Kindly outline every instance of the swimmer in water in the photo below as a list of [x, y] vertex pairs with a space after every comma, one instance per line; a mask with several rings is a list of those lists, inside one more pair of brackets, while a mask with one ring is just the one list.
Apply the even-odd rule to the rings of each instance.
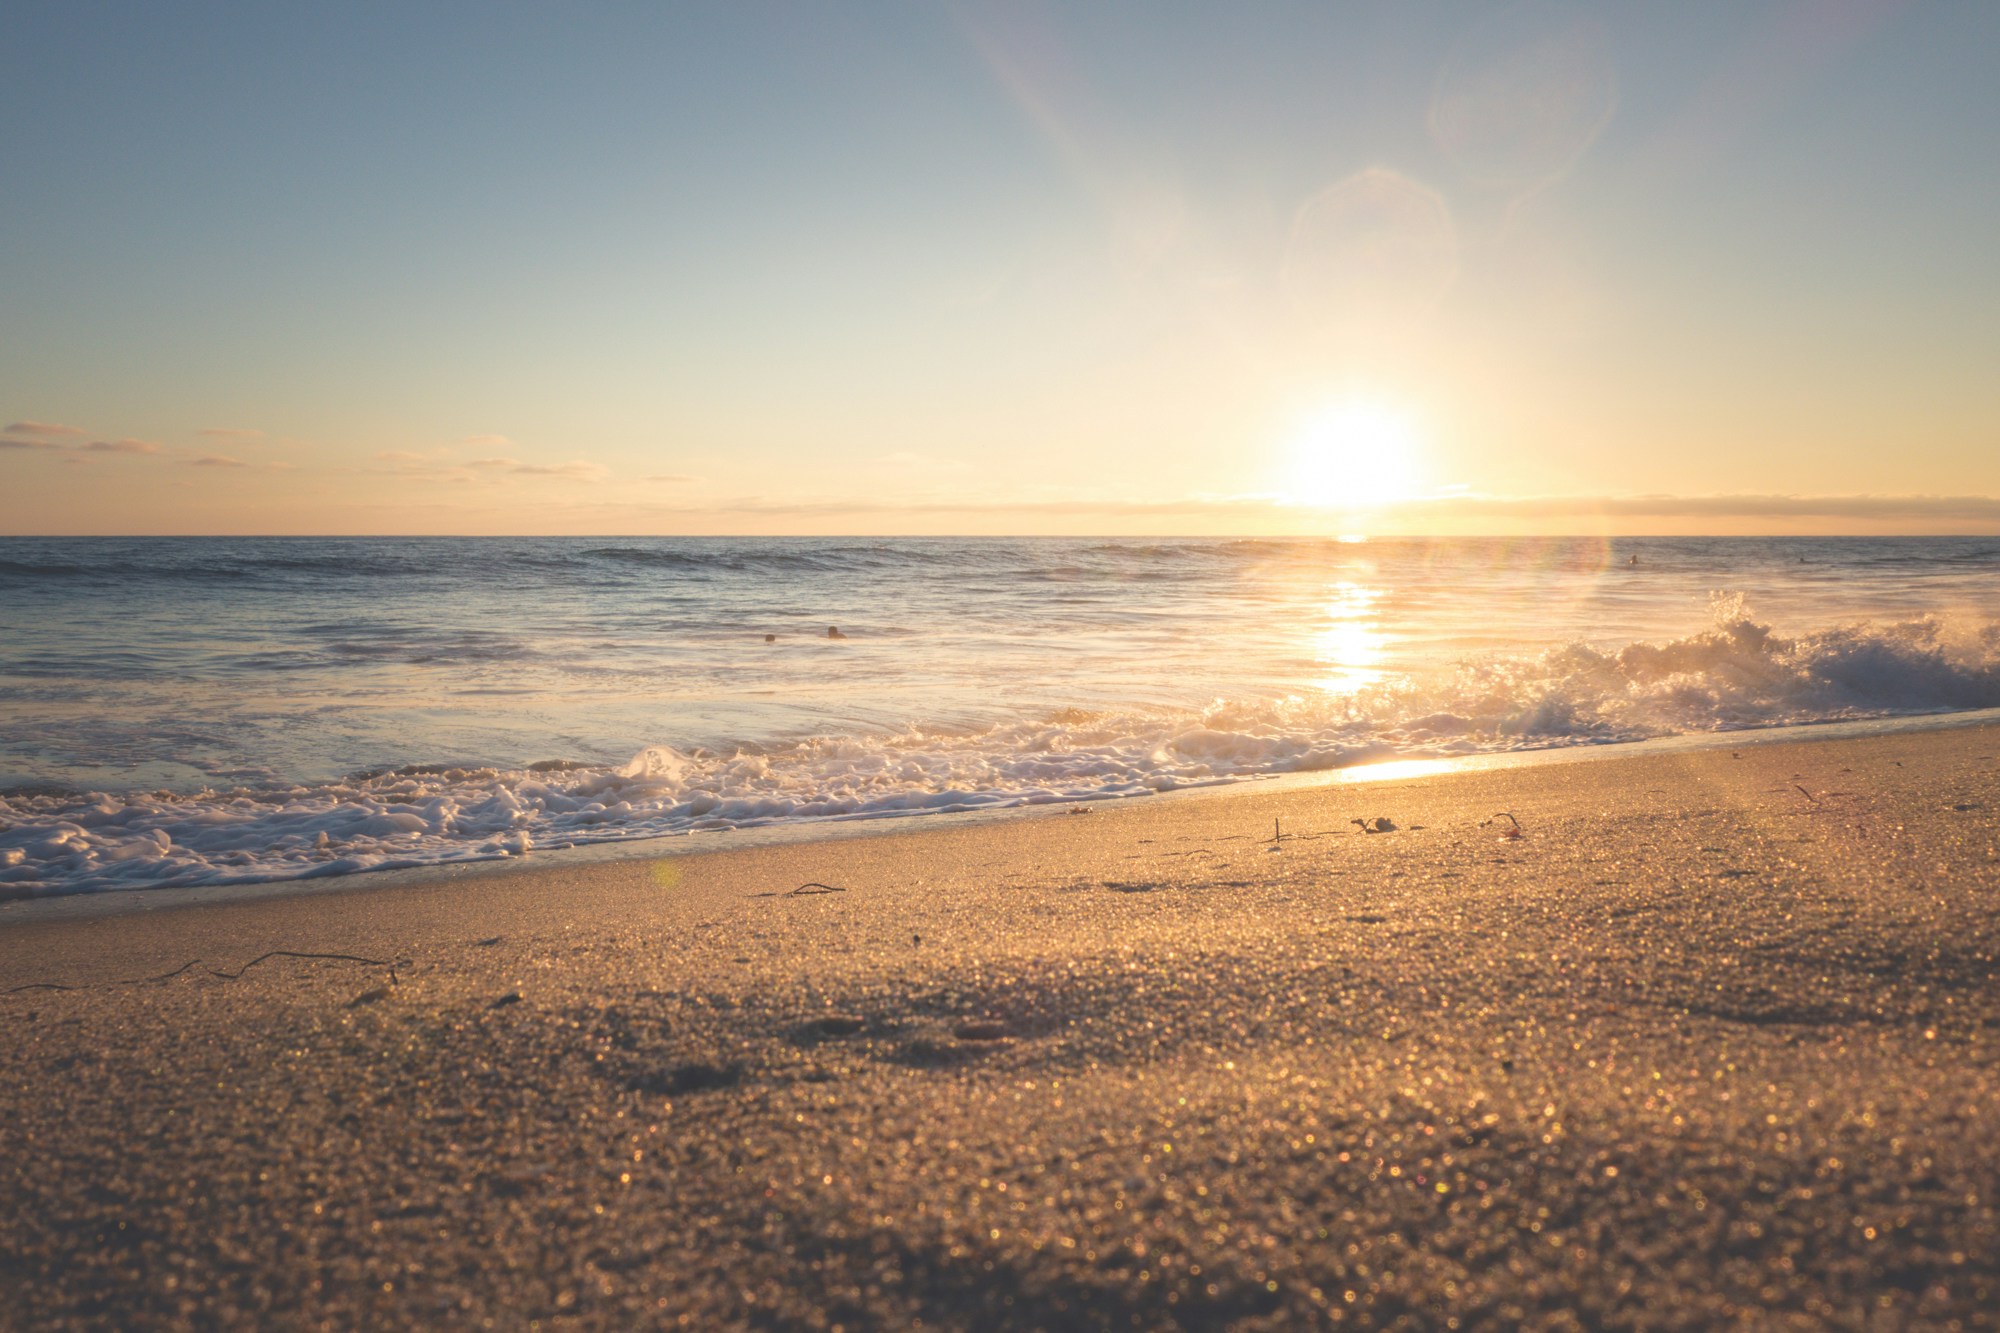
[[764, 641], [767, 643], [775, 643], [777, 636], [773, 633], [767, 633], [764, 637]]
[[827, 632], [826, 637], [830, 640], [840, 640], [848, 637], [835, 626], [829, 626]]

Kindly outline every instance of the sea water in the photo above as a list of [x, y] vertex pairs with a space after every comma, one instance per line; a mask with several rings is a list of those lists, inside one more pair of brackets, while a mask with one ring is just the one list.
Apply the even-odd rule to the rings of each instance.
[[611, 539], [225, 539], [0, 539], [0, 894], [69, 892], [337, 874], [708, 829], [1114, 798], [1392, 759], [1610, 743], [1667, 735], [2000, 706], [2000, 539]]

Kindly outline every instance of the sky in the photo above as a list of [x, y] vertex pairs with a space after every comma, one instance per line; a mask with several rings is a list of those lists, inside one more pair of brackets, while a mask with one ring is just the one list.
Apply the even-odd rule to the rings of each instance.
[[0, 533], [645, 533], [2000, 532], [2000, 6], [1984, 0], [1687, 0], [1683, 3], [923, 3], [148, 5], [14, 0], [0, 60]]

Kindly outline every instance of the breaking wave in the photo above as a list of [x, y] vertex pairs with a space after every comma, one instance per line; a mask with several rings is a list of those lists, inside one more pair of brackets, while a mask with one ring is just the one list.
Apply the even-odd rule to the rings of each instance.
[[1354, 694], [1220, 701], [1201, 709], [1069, 709], [983, 728], [910, 727], [894, 733], [816, 737], [775, 746], [682, 750], [647, 744], [622, 767], [546, 762], [518, 769], [417, 765], [317, 784], [150, 794], [79, 793], [37, 788], [0, 793], [0, 895], [15, 896], [297, 878], [524, 855], [532, 850], [788, 822], [861, 819], [1116, 798], [1406, 757], [1436, 757], [1627, 741], [1665, 735], [2000, 707], [2000, 625], [1921, 618], [1898, 623], [1839, 626], [1788, 638], [1748, 617], [1739, 598], [1718, 598], [1712, 626], [1692, 636], [1607, 650], [1573, 643], [1533, 656], [1468, 659], [1440, 672], [1391, 680]]

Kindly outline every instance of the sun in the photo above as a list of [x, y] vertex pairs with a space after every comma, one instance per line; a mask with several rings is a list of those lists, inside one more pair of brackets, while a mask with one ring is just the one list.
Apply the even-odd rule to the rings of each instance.
[[1377, 508], [1410, 498], [1418, 488], [1420, 443], [1415, 425], [1408, 414], [1378, 402], [1350, 401], [1326, 406], [1306, 418], [1290, 440], [1288, 466], [1282, 492], [1285, 502], [1296, 505], [1343, 510]]

